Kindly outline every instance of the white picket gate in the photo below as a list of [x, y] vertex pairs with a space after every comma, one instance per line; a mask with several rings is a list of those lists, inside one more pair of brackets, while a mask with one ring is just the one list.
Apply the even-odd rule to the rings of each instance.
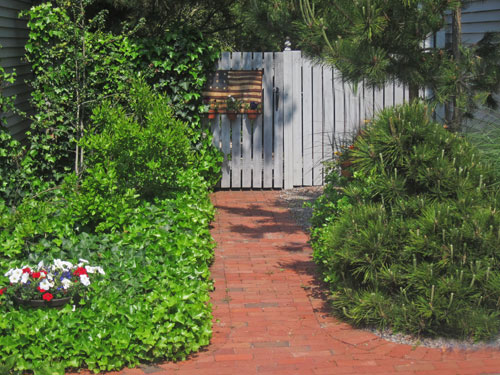
[[313, 64], [298, 51], [279, 52], [224, 52], [216, 65], [219, 70], [246, 70], [263, 69], [263, 79], [262, 114], [253, 122], [245, 115], [238, 115], [236, 120], [230, 121], [226, 114], [219, 114], [215, 120], [208, 120], [214, 137], [214, 144], [221, 149], [225, 156], [222, 168], [221, 188], [291, 188], [295, 186], [309, 186], [324, 184], [323, 162], [331, 159], [335, 150], [334, 145], [356, 133], [365, 120], [371, 119], [376, 111], [406, 101], [409, 90], [392, 82], [381, 90], [359, 84], [356, 91], [348, 84], [342, 81], [338, 72], [330, 67]]

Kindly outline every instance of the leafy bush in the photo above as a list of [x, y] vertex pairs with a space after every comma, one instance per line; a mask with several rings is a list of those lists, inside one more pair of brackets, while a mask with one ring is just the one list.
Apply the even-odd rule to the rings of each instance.
[[[8, 279], [2, 276], [10, 267], [22, 265], [28, 259], [33, 262], [56, 257], [74, 260], [83, 258], [100, 265], [106, 270], [106, 275], [98, 282], [91, 284], [87, 299], [81, 301], [73, 313], [71, 304], [60, 310], [46, 309], [33, 309], [15, 306], [5, 296], [0, 296], [0, 364], [11, 356], [15, 357], [15, 369], [41, 371], [47, 368], [64, 374], [64, 369], [86, 367], [96, 372], [137, 365], [141, 361], [149, 361], [163, 359], [178, 360], [208, 344], [211, 336], [211, 317], [208, 292], [211, 288], [208, 265], [212, 257], [213, 246], [207, 225], [214, 212], [208, 199], [179, 194], [176, 199], [158, 201], [154, 204], [140, 203], [135, 208], [132, 223], [125, 226], [125, 230], [106, 234], [74, 233], [59, 242], [42, 237], [38, 246], [30, 247], [29, 257], [17, 257], [12, 261], [12, 254], [3, 254], [0, 262], [1, 270], [0, 284], [8, 286]], [[12, 227], [26, 218], [2, 210], [2, 223], [10, 222]], [[63, 226], [64, 217], [60, 217], [58, 226]], [[53, 202], [39, 202], [40, 205], [49, 205]]]
[[208, 158], [188, 139], [193, 132], [185, 123], [174, 119], [164, 97], [153, 93], [144, 84], [136, 84], [129, 95], [132, 114], [127, 115], [121, 105], [108, 103], [94, 112], [96, 134], [89, 132], [83, 143], [87, 160], [93, 165], [80, 176], [69, 174], [60, 186], [25, 199], [14, 209], [0, 201], [0, 286], [8, 286], [8, 279], [4, 275], [8, 269], [58, 258], [75, 262], [82, 258], [105, 269], [106, 275], [90, 285], [88, 295], [74, 308], [67, 306], [60, 310], [33, 310], [14, 305], [5, 292], [0, 297], [0, 367], [43, 374], [47, 370], [63, 374], [65, 370], [86, 367], [96, 372], [137, 365], [140, 361], [179, 360], [208, 343], [211, 336], [211, 310], [208, 293], [212, 287], [208, 266], [212, 260], [214, 246], [208, 226], [214, 215], [207, 183], [203, 176]]
[[[333, 293], [333, 304], [337, 313], [349, 321], [362, 325], [375, 325], [415, 334], [484, 339], [499, 333], [500, 269], [500, 216], [497, 212], [500, 202], [500, 194], [490, 167], [481, 162], [477, 150], [459, 135], [450, 133], [430, 120], [423, 105], [417, 103], [383, 111], [357, 139], [350, 154], [353, 165], [354, 176], [351, 182], [344, 181], [342, 196], [328, 200], [337, 206], [330, 216], [317, 223], [313, 244], [315, 261], [320, 264]], [[341, 199], [349, 201], [339, 205]]]
[[122, 190], [133, 188], [144, 198], [163, 195], [178, 187], [177, 175], [184, 170], [194, 167], [195, 154], [191, 151], [190, 135], [192, 131], [186, 123], [173, 118], [173, 112], [166, 98], [158, 94], [153, 94], [149, 86], [137, 82], [130, 93], [130, 104], [133, 115], [128, 115], [126, 109], [119, 105], [114, 107], [108, 100], [94, 111], [93, 120], [95, 125], [85, 138], [84, 142], [87, 158], [86, 163], [90, 166], [98, 165], [106, 169], [108, 173], [115, 173], [119, 186]]
[[107, 97], [113, 97], [115, 101], [124, 98], [124, 93], [128, 90], [130, 79], [135, 76], [138, 53], [138, 47], [125, 35], [114, 35], [101, 29], [104, 17], [102, 13], [89, 20], [79, 1], [61, 1], [57, 0], [53, 6], [49, 1], [33, 7], [23, 14], [28, 17], [29, 39], [25, 46], [27, 59], [31, 64], [35, 78], [30, 83], [33, 88], [31, 103], [36, 111], [28, 137], [31, 150], [36, 156], [34, 165], [35, 173], [46, 180], [62, 180], [65, 173], [72, 170], [80, 159], [76, 145], [94, 107]]

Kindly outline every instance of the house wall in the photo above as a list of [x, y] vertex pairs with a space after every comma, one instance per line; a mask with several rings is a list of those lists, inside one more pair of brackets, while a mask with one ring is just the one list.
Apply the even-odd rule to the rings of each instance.
[[[500, 0], [489, 0], [481, 1], [475, 0], [466, 5], [462, 11], [462, 39], [464, 43], [477, 43], [483, 36], [485, 32], [500, 32]], [[447, 40], [451, 41], [451, 16], [447, 17], [448, 26], [446, 29], [446, 36]]]
[[[18, 18], [18, 14], [22, 10], [30, 8], [32, 4], [31, 0], [0, 0], [0, 46], [0, 64], [9, 72], [15, 69], [17, 75], [17, 79], [15, 83], [4, 88], [3, 93], [8, 96], [16, 95], [16, 105], [20, 110], [30, 113], [30, 107], [29, 102], [30, 94], [30, 89], [25, 81], [31, 77], [31, 70], [29, 64], [23, 59], [24, 51], [24, 46], [28, 38], [28, 32], [26, 21]], [[23, 139], [29, 126], [29, 121], [17, 115], [6, 113], [1, 115], [6, 117], [7, 121], [7, 126], [11, 134], [18, 139]]]

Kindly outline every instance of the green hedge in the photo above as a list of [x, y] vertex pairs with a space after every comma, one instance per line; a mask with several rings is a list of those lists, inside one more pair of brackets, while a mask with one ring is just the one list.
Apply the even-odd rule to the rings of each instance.
[[325, 195], [316, 206], [313, 240], [314, 256], [331, 288], [336, 314], [355, 324], [386, 327], [414, 334], [484, 339], [497, 335], [500, 329], [500, 217], [499, 213], [500, 195], [491, 166], [482, 162], [477, 150], [459, 135], [451, 133], [429, 119], [425, 105], [417, 103], [383, 111], [355, 140], [354, 147], [341, 157], [352, 161], [353, 180], [330, 177], [342, 187], [340, 191], [328, 186]]

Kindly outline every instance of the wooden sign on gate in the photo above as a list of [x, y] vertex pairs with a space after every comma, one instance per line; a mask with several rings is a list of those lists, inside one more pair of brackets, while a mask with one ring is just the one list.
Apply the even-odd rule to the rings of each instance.
[[227, 102], [230, 97], [242, 102], [242, 107], [243, 113], [245, 108], [259, 108], [258, 112], [261, 113], [262, 103], [262, 84], [263, 70], [218, 70], [209, 76], [206, 87], [202, 93], [205, 103], [210, 105], [211, 108], [217, 108], [219, 113], [227, 113]]

